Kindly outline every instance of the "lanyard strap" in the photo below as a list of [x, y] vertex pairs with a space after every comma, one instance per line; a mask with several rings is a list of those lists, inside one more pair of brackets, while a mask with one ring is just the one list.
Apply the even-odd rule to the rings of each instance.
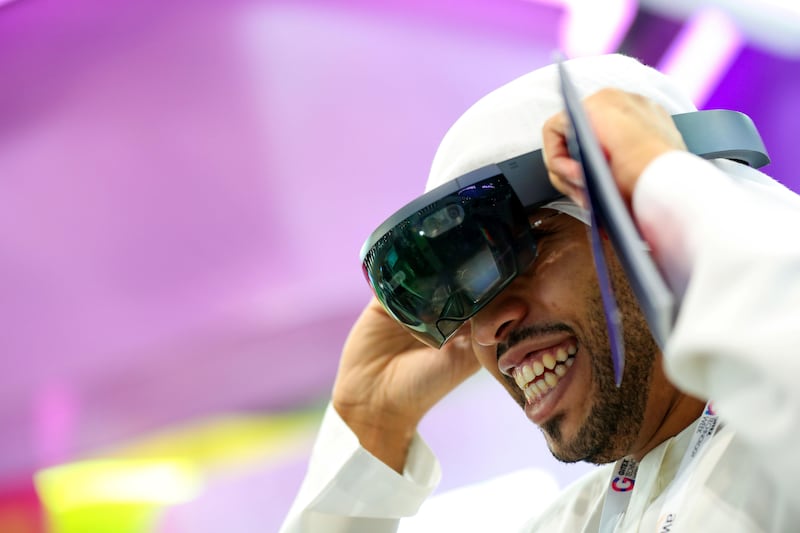
[[706, 405], [696, 428], [689, 446], [684, 454], [677, 472], [669, 487], [656, 527], [657, 533], [674, 533], [676, 516], [682, 504], [686, 494], [685, 488], [689, 480], [692, 468], [713, 437], [719, 426], [718, 416], [713, 409], [713, 405], [710, 400]]
[[[710, 400], [706, 405], [674, 478], [670, 484], [656, 527], [656, 533], [676, 533], [675, 525], [677, 514], [685, 496], [685, 487], [688, 482], [693, 465], [711, 440], [719, 425], [717, 416], [713, 409], [713, 405]], [[599, 529], [599, 533], [611, 533], [615, 531], [627, 508], [635, 485], [638, 463], [627, 456], [617, 461], [607, 490], [606, 499], [602, 511]]]
[[629, 457], [625, 457], [616, 462], [613, 474], [607, 490], [606, 497], [602, 512], [600, 525], [599, 529], [600, 533], [612, 533], [616, 528], [626, 510], [634, 488], [636, 475], [638, 468], [638, 463]]

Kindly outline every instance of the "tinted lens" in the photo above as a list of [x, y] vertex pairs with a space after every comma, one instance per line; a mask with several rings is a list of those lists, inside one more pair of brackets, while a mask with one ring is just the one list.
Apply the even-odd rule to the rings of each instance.
[[465, 321], [471, 317], [532, 262], [535, 251], [525, 210], [504, 177], [500, 175], [479, 182], [459, 190], [413, 213], [386, 233], [366, 254], [363, 264], [365, 275], [378, 298], [395, 318], [415, 332], [416, 336], [432, 346], [441, 346]]

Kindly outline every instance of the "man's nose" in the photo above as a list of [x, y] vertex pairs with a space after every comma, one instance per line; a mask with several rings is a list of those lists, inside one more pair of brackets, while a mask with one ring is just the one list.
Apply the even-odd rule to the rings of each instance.
[[508, 335], [521, 324], [527, 314], [528, 306], [524, 300], [515, 295], [501, 293], [475, 315], [471, 320], [472, 337], [479, 344], [485, 346], [492, 346], [505, 341]]

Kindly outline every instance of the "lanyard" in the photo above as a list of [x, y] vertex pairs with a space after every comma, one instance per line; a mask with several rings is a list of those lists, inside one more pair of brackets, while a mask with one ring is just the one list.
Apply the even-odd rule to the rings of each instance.
[[[710, 400], [706, 405], [674, 478], [670, 484], [656, 526], [656, 533], [676, 533], [675, 525], [677, 514], [685, 496], [685, 488], [690, 476], [691, 468], [711, 440], [718, 427], [718, 419]], [[617, 461], [607, 491], [605, 503], [602, 511], [599, 529], [600, 533], [611, 533], [615, 531], [626, 510], [634, 488], [639, 463], [627, 457]]]

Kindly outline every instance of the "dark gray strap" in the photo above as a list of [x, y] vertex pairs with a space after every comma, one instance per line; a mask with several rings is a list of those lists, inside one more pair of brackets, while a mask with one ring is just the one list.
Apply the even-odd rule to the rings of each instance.
[[747, 115], [736, 111], [726, 110], [707, 110], [673, 115], [673, 120], [687, 145], [688, 151], [706, 159], [724, 158], [734, 160], [755, 168], [759, 168], [769, 163], [770, 159], [760, 135], [752, 121]]

